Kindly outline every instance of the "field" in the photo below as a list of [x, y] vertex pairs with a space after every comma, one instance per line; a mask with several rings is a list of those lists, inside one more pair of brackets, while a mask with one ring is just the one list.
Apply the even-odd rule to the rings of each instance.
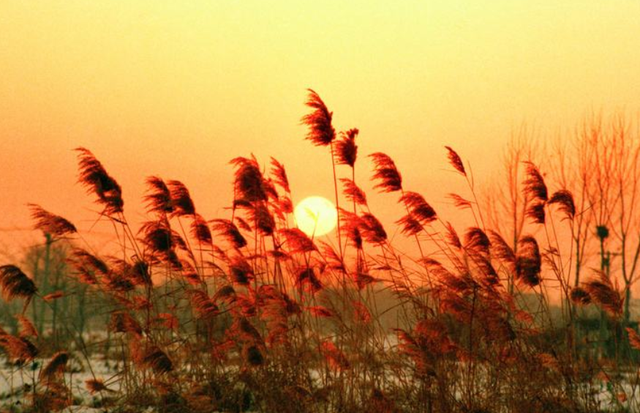
[[[144, 200], [148, 220], [136, 226], [126, 218], [121, 186], [89, 149], [77, 148], [79, 180], [102, 211], [97, 219], [110, 222], [120, 247], [106, 256], [91, 251], [72, 222], [37, 205], [29, 205], [35, 226], [45, 241], [29, 250], [22, 261], [1, 265], [0, 282], [4, 299], [0, 333], [3, 366], [0, 375], [0, 404], [6, 412], [372, 412], [631, 412], [640, 410], [640, 337], [630, 307], [640, 248], [640, 215], [635, 208], [640, 173], [637, 169], [640, 143], [623, 119], [590, 123], [573, 138], [574, 146], [554, 148], [555, 162], [537, 163], [529, 142], [516, 142], [507, 150], [500, 183], [481, 194], [463, 158], [447, 146], [448, 162], [456, 178], [467, 185], [466, 194], [450, 194], [450, 202], [475, 224], [458, 229], [435, 210], [423, 195], [406, 188], [399, 168], [389, 156], [378, 151], [367, 156], [373, 165], [372, 179], [379, 196], [398, 204], [398, 222], [386, 225], [377, 218], [354, 172], [360, 158], [357, 129], [335, 132], [330, 111], [315, 92], [308, 91], [308, 115], [303, 118], [310, 143], [328, 154], [326, 172], [333, 175], [339, 219], [335, 237], [313, 237], [294, 227], [292, 193], [284, 166], [274, 159], [264, 164], [252, 157], [234, 158], [233, 202], [226, 217], [200, 216], [184, 183], [149, 176]], [[397, 226], [411, 247], [400, 249], [391, 241], [386, 227]]]

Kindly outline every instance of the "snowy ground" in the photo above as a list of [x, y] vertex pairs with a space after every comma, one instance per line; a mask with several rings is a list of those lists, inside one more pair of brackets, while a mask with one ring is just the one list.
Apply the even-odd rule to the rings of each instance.
[[[71, 391], [73, 400], [81, 403], [81, 406], [75, 406], [64, 411], [75, 412], [103, 412], [105, 409], [96, 409], [84, 406], [91, 406], [99, 397], [91, 394], [87, 389], [86, 381], [91, 379], [98, 378], [103, 380], [110, 390], [119, 391], [118, 373], [113, 363], [109, 364], [102, 360], [96, 358], [91, 360], [91, 368], [88, 368], [86, 361], [74, 359], [70, 360], [67, 367], [68, 372], [64, 374], [64, 382]], [[25, 366], [19, 367], [7, 365], [0, 369], [0, 408], [19, 407], [27, 402], [29, 393], [38, 379], [42, 365], [49, 360], [37, 359]]]
[[[113, 390], [115, 395], [120, 389], [119, 372], [122, 367], [113, 362], [108, 362], [101, 356], [95, 356], [89, 360], [73, 358], [67, 363], [67, 371], [64, 375], [64, 383], [70, 388], [75, 405], [62, 411], [66, 413], [105, 413], [109, 409], [92, 407], [99, 404], [101, 396], [91, 394], [87, 388], [86, 381], [92, 379], [102, 379], [108, 389]], [[38, 382], [38, 376], [42, 368], [49, 360], [38, 359], [21, 368], [6, 364], [0, 368], [0, 411], [11, 411], [11, 407], [19, 411], [21, 406], [29, 403], [28, 397], [34, 383]], [[582, 394], [592, 394], [599, 403], [599, 408], [605, 411], [613, 411], [617, 408], [625, 408], [631, 411], [638, 408], [638, 395], [640, 388], [638, 381], [638, 375], [629, 371], [622, 380], [623, 385], [614, 387], [607, 384], [606, 379], [598, 384], [584, 385], [581, 390]], [[155, 409], [149, 408], [142, 413], [154, 413]]]

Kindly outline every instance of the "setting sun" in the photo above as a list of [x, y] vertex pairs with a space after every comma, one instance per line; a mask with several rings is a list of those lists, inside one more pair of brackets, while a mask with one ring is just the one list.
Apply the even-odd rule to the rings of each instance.
[[294, 212], [295, 218], [298, 228], [310, 236], [319, 236], [324, 235], [332, 231], [335, 227], [337, 223], [337, 212], [333, 203], [325, 198], [318, 196], [312, 196], [304, 199], [297, 205]]

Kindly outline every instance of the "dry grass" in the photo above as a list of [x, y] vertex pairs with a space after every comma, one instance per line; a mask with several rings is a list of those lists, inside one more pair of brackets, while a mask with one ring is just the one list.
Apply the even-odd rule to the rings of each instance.
[[[523, 235], [511, 246], [497, 230], [484, 227], [479, 204], [455, 194], [455, 206], [474, 215], [477, 225], [462, 231], [442, 220], [422, 195], [404, 188], [401, 173], [392, 159], [383, 153], [372, 153], [375, 187], [387, 197], [399, 192], [400, 230], [415, 240], [419, 257], [393, 248], [383, 225], [368, 207], [367, 196], [355, 180], [357, 128], [344, 131], [336, 145], [331, 113], [317, 94], [311, 90], [307, 104], [314, 110], [302, 120], [310, 127], [307, 137], [314, 145], [331, 147], [334, 172], [336, 164], [349, 168], [348, 178], [333, 177], [345, 187], [342, 196], [350, 208], [339, 208], [341, 242], [337, 247], [309, 237], [292, 226], [291, 190], [284, 166], [272, 158], [269, 175], [255, 158], [235, 158], [233, 213], [230, 218], [205, 218], [199, 214], [184, 183], [148, 177], [147, 221], [136, 230], [126, 220], [120, 186], [88, 149], [79, 149], [80, 182], [93, 194], [122, 241], [118, 257], [96, 255], [82, 245], [71, 222], [32, 205], [37, 227], [68, 245], [68, 290], [38, 292], [35, 282], [15, 265], [0, 266], [0, 281], [5, 298], [27, 300], [18, 318], [22, 328], [14, 333], [1, 330], [0, 342], [8, 361], [34, 379], [23, 404], [24, 411], [55, 411], [77, 403], [65, 373], [74, 358], [84, 360], [91, 372], [91, 361], [100, 355], [118, 364], [114, 377], [93, 377], [85, 382], [94, 402], [114, 411], [143, 411], [150, 406], [161, 412], [564, 412], [631, 411], [638, 408], [637, 353], [592, 356], [587, 337], [580, 331], [577, 305], [597, 304], [609, 314], [609, 325], [620, 329], [623, 297], [604, 272], [575, 289], [560, 288], [561, 314], [554, 314], [548, 289], [565, 281], [559, 238], [547, 235], [556, 213], [570, 227], [577, 214], [572, 194], [564, 188], [549, 196], [542, 172], [529, 162], [521, 186], [531, 235]], [[91, 331], [108, 331], [108, 337], [92, 341], [73, 319], [58, 321], [55, 343], [38, 334], [26, 313], [29, 300], [49, 306], [70, 296], [100, 303], [101, 322], [93, 321]], [[460, 156], [447, 146], [449, 163], [465, 180], [473, 182]], [[631, 347], [638, 348], [638, 334], [628, 326]], [[34, 362], [39, 350], [47, 360], [43, 366]], [[593, 389], [606, 385], [608, 400]], [[468, 199], [476, 199], [472, 184]]]

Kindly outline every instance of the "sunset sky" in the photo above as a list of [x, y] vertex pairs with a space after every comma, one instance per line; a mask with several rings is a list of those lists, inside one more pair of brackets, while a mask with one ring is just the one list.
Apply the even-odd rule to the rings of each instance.
[[[472, 164], [478, 183], [489, 178], [512, 131], [525, 124], [543, 136], [569, 132], [589, 113], [623, 111], [636, 115], [640, 109], [640, 0], [537, 0], [303, 1], [143, 0], [0, 1], [0, 255], [9, 254], [30, 224], [26, 203], [33, 202], [74, 221], [84, 232], [92, 226], [92, 200], [77, 183], [76, 146], [89, 148], [123, 187], [127, 214], [133, 219], [141, 218], [145, 176], [154, 175], [182, 181], [188, 186], [200, 212], [208, 219], [225, 216], [231, 200], [232, 157], [254, 155], [265, 165], [273, 155], [287, 167], [296, 200], [309, 195], [332, 196], [330, 159], [326, 148], [316, 148], [303, 139], [306, 132], [299, 119], [309, 111], [304, 105], [307, 87], [316, 90], [333, 113], [336, 129], [360, 128], [360, 161], [357, 172], [360, 180], [368, 180], [372, 167], [364, 155], [382, 150], [394, 158], [411, 189], [420, 192], [439, 209], [449, 180], [457, 178], [447, 163], [444, 145], [452, 146]], [[385, 196], [373, 198], [372, 205], [384, 210]]]

